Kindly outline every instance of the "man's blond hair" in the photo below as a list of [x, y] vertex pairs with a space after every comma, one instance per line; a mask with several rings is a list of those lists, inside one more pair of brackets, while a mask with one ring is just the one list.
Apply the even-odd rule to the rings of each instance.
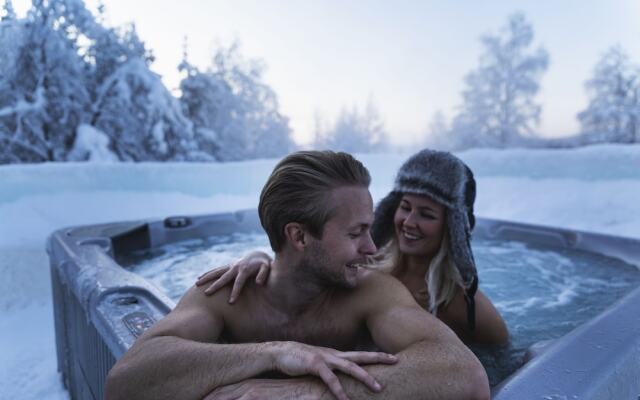
[[281, 251], [286, 241], [284, 230], [285, 225], [291, 222], [301, 223], [315, 237], [320, 240], [325, 223], [333, 216], [336, 206], [330, 200], [331, 190], [347, 186], [359, 186], [368, 187], [370, 183], [370, 173], [361, 163], [348, 153], [328, 151], [300, 151], [288, 155], [277, 164], [262, 190], [258, 210], [261, 223], [269, 238], [273, 252]]

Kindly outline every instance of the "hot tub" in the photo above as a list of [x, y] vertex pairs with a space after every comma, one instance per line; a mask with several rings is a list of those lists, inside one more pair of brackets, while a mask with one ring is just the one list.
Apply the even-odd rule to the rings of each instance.
[[[168, 313], [175, 305], [174, 300], [150, 281], [122, 266], [130, 264], [130, 254], [199, 238], [215, 237], [239, 233], [249, 234], [262, 232], [255, 210], [187, 217], [171, 217], [164, 220], [138, 221], [69, 228], [54, 232], [46, 243], [51, 265], [58, 365], [66, 386], [74, 399], [102, 399], [105, 377], [114, 363], [148, 327]], [[640, 289], [635, 289], [601, 314], [558, 339], [534, 345], [527, 357], [529, 361], [492, 390], [494, 399], [637, 399], [640, 391]], [[491, 240], [561, 249], [583, 250], [636, 266], [640, 266], [640, 240], [478, 218], [473, 240]]]

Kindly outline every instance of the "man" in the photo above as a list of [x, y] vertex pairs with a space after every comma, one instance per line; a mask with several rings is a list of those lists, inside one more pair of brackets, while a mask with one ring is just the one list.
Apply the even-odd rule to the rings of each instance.
[[[373, 220], [372, 201], [368, 189], [370, 175], [362, 164], [346, 153], [322, 152], [298, 152], [285, 157], [275, 168], [262, 191], [259, 206], [260, 219], [276, 257], [266, 287], [250, 284], [233, 306], [227, 302], [228, 288], [208, 298], [203, 288], [193, 287], [187, 292], [173, 311], [147, 331], [118, 362], [109, 374], [106, 386], [106, 399], [270, 399], [307, 399], [414, 398], [489, 399], [488, 379], [481, 364], [447, 327], [417, 305], [403, 285], [391, 277], [359, 266], [376, 249], [368, 231]], [[355, 351], [369, 342], [386, 353]]]

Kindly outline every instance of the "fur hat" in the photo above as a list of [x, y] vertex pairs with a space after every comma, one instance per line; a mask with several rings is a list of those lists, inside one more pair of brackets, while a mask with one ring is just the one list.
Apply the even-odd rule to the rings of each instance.
[[371, 230], [375, 244], [380, 247], [388, 242], [394, 234], [394, 215], [403, 194], [411, 194], [427, 196], [446, 207], [446, 222], [450, 255], [454, 262], [462, 279], [467, 303], [469, 324], [472, 329], [475, 325], [475, 315], [474, 296], [479, 282], [470, 243], [471, 232], [475, 224], [473, 209], [476, 193], [476, 185], [472, 172], [465, 163], [450, 153], [425, 149], [410, 157], [401, 167], [396, 178], [393, 191], [378, 203], [375, 210], [375, 220]]

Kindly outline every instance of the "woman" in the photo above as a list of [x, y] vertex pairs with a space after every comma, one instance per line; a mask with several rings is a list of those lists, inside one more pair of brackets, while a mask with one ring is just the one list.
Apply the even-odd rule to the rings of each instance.
[[[380, 251], [370, 260], [370, 266], [383, 269], [403, 282], [419, 304], [449, 326], [466, 344], [505, 344], [508, 340], [508, 332], [503, 320], [489, 299], [478, 289], [478, 279], [470, 243], [470, 235], [475, 223], [473, 208], [475, 197], [475, 182], [472, 172], [461, 160], [449, 153], [429, 150], [423, 150], [408, 159], [399, 170], [393, 189], [376, 207], [372, 236]], [[212, 270], [200, 277], [196, 285], [202, 285], [215, 279], [219, 279], [206, 290], [207, 295], [213, 293], [236, 277], [230, 300], [234, 301], [247, 278], [257, 272], [256, 282], [264, 283], [267, 279], [271, 258], [264, 253], [252, 252], [229, 269]]]

